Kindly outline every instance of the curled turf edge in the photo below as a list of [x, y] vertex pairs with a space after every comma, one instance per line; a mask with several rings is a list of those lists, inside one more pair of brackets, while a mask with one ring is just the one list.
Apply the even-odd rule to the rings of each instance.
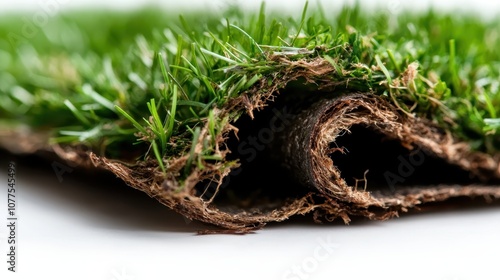
[[[187, 154], [169, 159], [164, 174], [154, 159], [130, 165], [116, 160], [108, 159], [72, 146], [48, 146], [39, 135], [14, 133], [8, 137], [0, 137], [2, 146], [15, 152], [53, 151], [65, 161], [107, 169], [131, 186], [145, 193], [190, 219], [198, 220], [232, 230], [244, 232], [261, 227], [269, 222], [283, 221], [294, 215], [313, 213], [316, 221], [332, 220], [339, 217], [347, 223], [352, 216], [363, 216], [373, 219], [387, 219], [418, 205], [436, 201], [443, 201], [453, 197], [473, 197], [478, 196], [500, 199], [500, 154], [489, 155], [484, 153], [471, 151], [469, 145], [454, 138], [448, 133], [429, 121], [402, 113], [388, 98], [371, 93], [343, 92], [346, 81], [340, 82], [332, 81], [328, 76], [335, 70], [327, 61], [317, 59], [310, 61], [281, 61], [290, 64], [278, 73], [271, 73], [267, 79], [263, 79], [241, 95], [228, 101], [225, 106], [216, 111], [217, 119], [242, 114], [254, 119], [259, 111], [275, 107], [278, 98], [286, 97], [297, 83], [308, 86], [309, 90], [293, 94], [295, 98], [285, 98], [280, 101], [294, 109], [294, 118], [284, 131], [280, 131], [269, 145], [272, 164], [290, 174], [302, 185], [299, 192], [287, 191], [285, 197], [270, 199], [254, 199], [250, 204], [243, 207], [218, 203], [216, 197], [226, 190], [224, 182], [239, 165], [229, 158], [236, 153], [228, 144], [231, 139], [239, 141], [236, 135], [246, 127], [239, 127], [236, 120], [225, 125], [219, 139], [210, 139], [209, 123], [205, 122], [200, 129], [197, 143], [193, 145], [192, 153], [198, 153], [204, 141], [215, 141], [223, 160], [215, 161], [203, 161], [201, 166], [193, 165], [185, 179], [180, 181], [180, 176], [192, 158]], [[415, 151], [425, 151], [425, 157], [437, 160], [440, 165], [432, 165], [427, 169], [442, 168], [447, 172], [458, 172], [458, 182], [451, 176], [445, 176], [444, 181], [412, 182], [397, 187], [383, 188], [379, 185], [371, 188], [370, 172], [361, 174], [353, 185], [352, 178], [343, 178], [342, 173], [347, 171], [336, 166], [336, 160], [346, 161], [336, 155], [355, 152], [331, 146], [354, 126], [376, 134], [375, 141], [381, 142], [390, 141], [391, 145], [399, 146], [396, 155], [413, 156]], [[355, 142], [356, 132], [351, 135]], [[398, 177], [389, 177], [397, 181]], [[35, 142], [28, 139], [39, 139]]]

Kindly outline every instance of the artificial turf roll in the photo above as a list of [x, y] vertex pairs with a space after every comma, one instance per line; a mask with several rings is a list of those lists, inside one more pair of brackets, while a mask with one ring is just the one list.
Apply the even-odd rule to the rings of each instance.
[[499, 197], [500, 166], [498, 158], [484, 153], [472, 151], [438, 127], [426, 120], [415, 118], [399, 113], [397, 109], [383, 98], [371, 94], [353, 93], [334, 98], [320, 100], [299, 114], [288, 130], [280, 136], [279, 145], [281, 149], [280, 158], [284, 165], [301, 185], [310, 187], [325, 198], [344, 202], [346, 209], [364, 211], [365, 215], [387, 217], [397, 213], [393, 210], [406, 210], [422, 203], [439, 201], [458, 196], [488, 196]]
[[365, 13], [359, 6], [349, 7], [328, 17], [320, 7], [293, 18], [266, 11], [263, 4], [259, 12], [244, 12], [236, 8], [219, 13], [189, 12], [179, 17], [162, 10], [144, 10], [128, 12], [68, 12], [55, 15], [37, 34], [27, 39], [22, 16], [10, 15], [0, 19], [0, 71], [0, 147], [11, 152], [57, 158], [52, 163], [58, 177], [67, 165], [73, 168], [104, 169], [188, 218], [216, 225], [230, 230], [244, 232], [297, 215], [310, 214], [318, 223], [339, 218], [347, 223], [355, 216], [383, 220], [407, 211], [455, 198], [478, 198], [486, 202], [500, 198], [500, 56], [496, 49], [500, 39], [496, 31], [500, 23], [497, 19], [488, 21], [469, 15], [404, 12], [389, 22], [383, 12]]

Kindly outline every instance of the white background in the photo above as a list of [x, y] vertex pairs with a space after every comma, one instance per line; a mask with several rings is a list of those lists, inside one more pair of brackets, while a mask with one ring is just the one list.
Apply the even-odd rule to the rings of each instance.
[[[306, 219], [294, 219], [288, 222], [270, 225], [263, 230], [245, 236], [223, 235], [196, 236], [196, 230], [208, 228], [198, 222], [189, 222], [143, 194], [120, 184], [95, 178], [83, 178], [74, 172], [64, 174], [61, 183], [48, 162], [29, 165], [20, 161], [17, 167], [18, 273], [7, 273], [7, 204], [7, 171], [9, 158], [4, 154], [0, 154], [0, 216], [0, 279], [84, 279], [129, 280], [166, 279], [430, 279], [451, 280], [474, 279], [500, 279], [500, 206], [448, 210], [408, 215], [386, 222], [357, 221], [348, 227], [339, 222], [327, 225], [317, 225]], [[164, 8], [223, 7], [225, 2], [233, 3], [238, 1], [168, 1], [81, 1], [61, 0], [63, 9], [73, 9], [91, 5], [100, 7], [133, 8], [144, 3], [160, 3]], [[478, 12], [488, 17], [499, 13], [499, 3], [494, 1], [441, 1], [434, 5], [442, 9], [458, 9]], [[22, 9], [35, 14], [46, 1], [21, 0], [8, 2], [1, 0], [0, 12]], [[383, 8], [393, 7], [423, 9], [431, 5], [431, 1], [368, 1], [367, 5], [376, 5]], [[269, 7], [299, 11], [303, 1], [271, 1]], [[239, 1], [241, 5], [256, 7], [260, 3], [250, 4]]]
[[[181, 1], [163, 0], [140, 0], [136, 1], [126, 0], [108, 0], [106, 1], [98, 0], [10, 0], [1, 0], [0, 5], [0, 11], [22, 10], [35, 11], [41, 7], [46, 6], [50, 3], [57, 2], [62, 9], [71, 9], [91, 6], [92, 7], [122, 9], [127, 9], [139, 7], [147, 4], [160, 6], [164, 8], [179, 9], [185, 10], [186, 9], [198, 8], [202, 9], [211, 8], [216, 9], [225, 7], [229, 4], [236, 4], [245, 8], [259, 8], [261, 1], [229, 0], [185, 0]], [[360, 3], [366, 7], [399, 7], [414, 10], [421, 10], [433, 7], [443, 10], [457, 10], [471, 12], [471, 11], [478, 12], [484, 15], [495, 15], [499, 13], [500, 2], [493, 0], [477, 0], [473, 1], [465, 0], [441, 0], [437, 1], [427, 0], [413, 1], [391, 0], [361, 0]], [[267, 7], [280, 10], [301, 10], [305, 2], [304, 0], [267, 0]], [[314, 6], [316, 2], [321, 2], [326, 9], [337, 8], [341, 6], [345, 3], [352, 4], [356, 2], [355, 0], [336, 0], [332, 1], [324, 0], [310, 0], [310, 6]]]

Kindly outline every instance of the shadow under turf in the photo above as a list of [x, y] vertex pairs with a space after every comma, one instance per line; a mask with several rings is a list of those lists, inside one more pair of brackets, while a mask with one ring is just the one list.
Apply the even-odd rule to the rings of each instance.
[[71, 172], [65, 172], [58, 177], [52, 166], [52, 162], [40, 158], [36, 156], [16, 156], [1, 151], [0, 156], [0, 173], [6, 174], [9, 161], [14, 161], [16, 165], [17, 186], [23, 195], [37, 196], [36, 200], [41, 203], [39, 207], [47, 207], [56, 204], [61, 210], [65, 210], [82, 215], [84, 219], [89, 221], [92, 226], [124, 230], [179, 232], [187, 232], [194, 233], [199, 230], [213, 229], [213, 227], [199, 222], [187, 220], [154, 199], [141, 192], [130, 187], [110, 173], [96, 170], [84, 170], [74, 167]]

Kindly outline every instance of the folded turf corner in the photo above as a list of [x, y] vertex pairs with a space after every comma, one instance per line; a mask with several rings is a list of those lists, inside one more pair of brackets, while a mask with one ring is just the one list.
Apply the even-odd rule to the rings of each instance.
[[[417, 206], [423, 208], [429, 202], [443, 201], [455, 197], [480, 197], [488, 200], [500, 198], [500, 155], [472, 151], [468, 144], [457, 140], [448, 133], [428, 120], [405, 114], [385, 97], [371, 93], [338, 91], [335, 86], [326, 84], [316, 91], [302, 92], [289, 86], [281, 91], [276, 87], [263, 89], [267, 83], [260, 83], [253, 91], [233, 99], [217, 112], [220, 118], [237, 111], [245, 112], [237, 121], [226, 124], [222, 138], [216, 140], [223, 160], [207, 161], [191, 170], [184, 180], [179, 179], [190, 159], [187, 153], [166, 162], [167, 170], [164, 174], [154, 160], [129, 164], [84, 151], [81, 147], [49, 145], [47, 134], [37, 134], [28, 130], [13, 130], [0, 132], [0, 145], [14, 153], [53, 153], [70, 163], [108, 170], [136, 189], [140, 190], [188, 218], [239, 231], [246, 231], [261, 227], [267, 223], [283, 221], [292, 216], [310, 213], [316, 221], [330, 221], [339, 217], [347, 224], [354, 215], [380, 220], [388, 219]], [[193, 145], [194, 153], [200, 152], [203, 141], [210, 141], [207, 122], [201, 129], [197, 145]], [[298, 79], [293, 75], [285, 84]], [[227, 164], [236, 160], [238, 164]]]

